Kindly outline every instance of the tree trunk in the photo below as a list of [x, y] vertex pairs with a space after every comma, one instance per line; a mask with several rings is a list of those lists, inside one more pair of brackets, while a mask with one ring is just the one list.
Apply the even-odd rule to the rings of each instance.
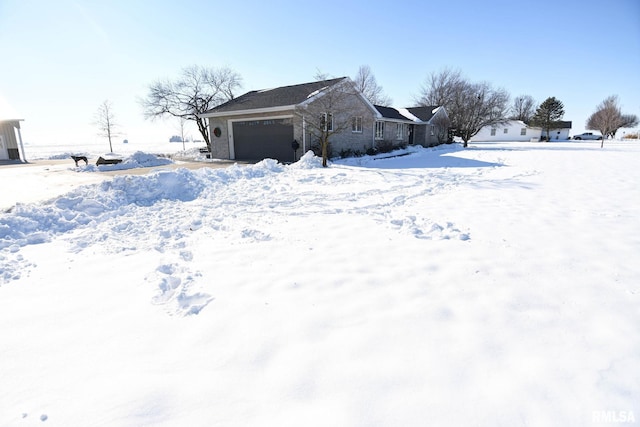
[[327, 167], [328, 149], [328, 142], [326, 138], [323, 138], [321, 145], [322, 161], [322, 165], [323, 167]]
[[110, 152], [113, 153], [111, 137], [111, 132], [109, 128], [108, 130], [108, 139], [110, 147]]
[[210, 141], [206, 123], [205, 124], [204, 120], [198, 117], [196, 120], [199, 132], [200, 132], [210, 152], [212, 152], [212, 149]]

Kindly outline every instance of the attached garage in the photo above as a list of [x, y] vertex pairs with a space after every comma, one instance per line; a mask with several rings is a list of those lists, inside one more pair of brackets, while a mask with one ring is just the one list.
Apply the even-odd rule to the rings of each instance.
[[292, 118], [276, 118], [274, 119], [261, 119], [241, 120], [231, 121], [232, 135], [231, 139], [234, 153], [234, 158], [240, 160], [258, 160], [266, 158], [270, 158], [275, 159], [281, 162], [289, 162], [294, 161], [294, 155], [291, 144], [294, 139], [294, 131]]

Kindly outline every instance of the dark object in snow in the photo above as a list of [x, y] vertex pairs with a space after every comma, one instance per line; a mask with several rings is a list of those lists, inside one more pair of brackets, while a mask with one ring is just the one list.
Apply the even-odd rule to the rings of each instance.
[[106, 159], [102, 157], [99, 157], [96, 163], [97, 166], [103, 165], [118, 164], [122, 162], [122, 159], [114, 158], [110, 159]]
[[206, 158], [209, 159], [211, 158], [211, 152], [209, 147], [207, 146], [208, 147], [203, 147], [199, 149], [199, 151], [201, 154], [205, 154]]
[[78, 162], [80, 161], [84, 161], [86, 166], [87, 164], [88, 166], [88, 161], [86, 156], [75, 156], [71, 155], [71, 157], [75, 162], [76, 167], [78, 167]]

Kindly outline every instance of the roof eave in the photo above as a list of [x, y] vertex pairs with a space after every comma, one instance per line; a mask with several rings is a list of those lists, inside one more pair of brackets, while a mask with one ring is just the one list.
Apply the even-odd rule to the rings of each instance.
[[396, 123], [415, 124], [423, 124], [426, 122], [417, 122], [407, 119], [402, 119], [390, 118], [382, 116], [377, 120], [379, 121], [392, 122]]
[[236, 110], [231, 111], [211, 112], [206, 112], [198, 115], [198, 117], [203, 118], [210, 118], [232, 116], [238, 115], [255, 114], [269, 113], [287, 111], [294, 110], [296, 107], [296, 105], [285, 105], [287, 106], [268, 107], [252, 109]]

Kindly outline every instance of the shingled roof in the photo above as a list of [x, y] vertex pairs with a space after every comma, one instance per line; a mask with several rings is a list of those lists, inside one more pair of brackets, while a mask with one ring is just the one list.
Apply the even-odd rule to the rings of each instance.
[[345, 77], [332, 79], [269, 89], [251, 91], [209, 110], [205, 113], [219, 113], [268, 108], [298, 105], [306, 100], [314, 94], [347, 78]]
[[373, 105], [383, 118], [399, 120], [410, 120], [409, 118], [401, 114], [400, 111], [392, 107], [387, 107], [385, 106]]
[[437, 106], [414, 107], [408, 108], [398, 109], [391, 107], [387, 107], [375, 105], [376, 110], [380, 113], [383, 118], [398, 120], [404, 120], [428, 122], [435, 114], [438, 108]]
[[422, 107], [415, 107], [407, 108], [408, 111], [415, 116], [424, 122], [429, 122], [436, 112], [439, 107], [437, 106], [424, 106]]

